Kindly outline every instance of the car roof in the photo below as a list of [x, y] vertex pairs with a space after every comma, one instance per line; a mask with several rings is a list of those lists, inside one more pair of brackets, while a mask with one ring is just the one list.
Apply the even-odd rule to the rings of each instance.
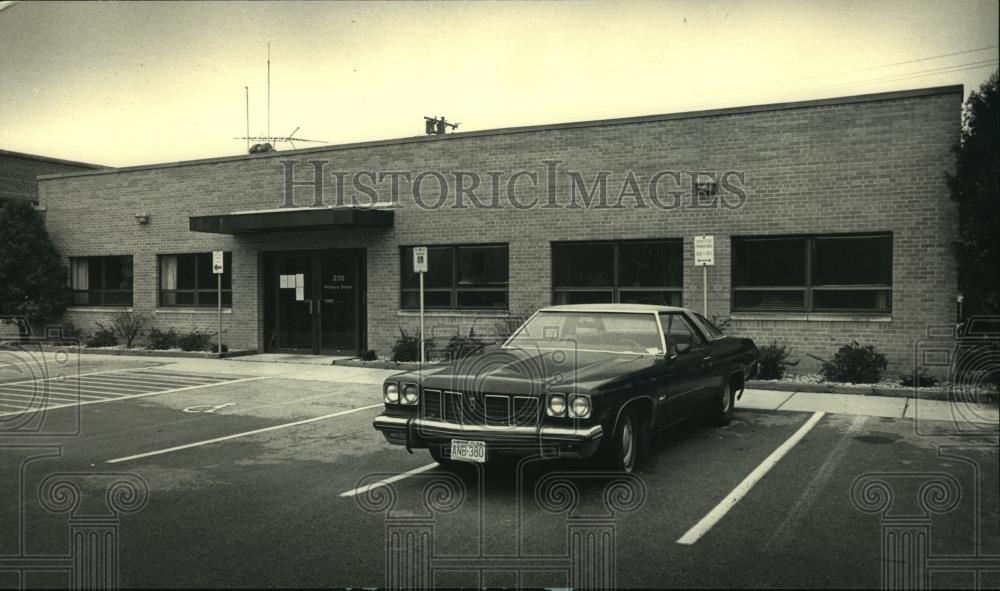
[[541, 312], [594, 312], [639, 313], [674, 312], [684, 312], [693, 313], [688, 308], [645, 304], [620, 304], [606, 303], [604, 304], [582, 304], [558, 305], [546, 307], [539, 310]]

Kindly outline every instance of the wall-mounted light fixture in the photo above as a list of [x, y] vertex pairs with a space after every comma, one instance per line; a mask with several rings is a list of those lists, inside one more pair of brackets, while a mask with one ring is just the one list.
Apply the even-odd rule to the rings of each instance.
[[139, 213], [135, 214], [135, 219], [139, 225], [145, 225], [149, 223], [149, 214], [142, 212], [144, 213]]

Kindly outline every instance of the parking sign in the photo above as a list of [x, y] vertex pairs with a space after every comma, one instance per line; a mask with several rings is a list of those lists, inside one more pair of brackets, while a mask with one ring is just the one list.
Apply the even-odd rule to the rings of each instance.
[[415, 247], [413, 250], [413, 268], [415, 273], [424, 273], [428, 272], [427, 249], [426, 247]]
[[213, 274], [224, 274], [224, 251], [213, 251]]
[[694, 236], [694, 266], [714, 266], [714, 236], [710, 235], [704, 236]]

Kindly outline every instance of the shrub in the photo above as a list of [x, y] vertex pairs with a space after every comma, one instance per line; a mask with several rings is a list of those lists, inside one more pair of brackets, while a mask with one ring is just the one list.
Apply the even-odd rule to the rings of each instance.
[[367, 349], [360, 355], [360, 359], [364, 361], [373, 361], [377, 359], [376, 351], [371, 349]]
[[475, 336], [474, 328], [470, 328], [468, 335], [457, 334], [452, 336], [443, 351], [443, 358], [450, 361], [482, 354], [485, 348], [485, 344], [480, 337]]
[[732, 319], [728, 317], [724, 317], [717, 315], [712, 315], [709, 319], [713, 325], [721, 331], [721, 332], [725, 333], [732, 323]]
[[926, 372], [926, 368], [921, 368], [919, 373], [911, 372], [906, 375], [901, 375], [900, 384], [907, 387], [932, 387], [937, 385], [939, 380]]
[[204, 333], [196, 329], [189, 332], [180, 334], [177, 339], [178, 346], [184, 351], [204, 351], [208, 350], [211, 343], [211, 339], [212, 335], [208, 333]]
[[787, 367], [797, 365], [799, 360], [792, 361], [788, 359], [791, 351], [784, 345], [779, 345], [776, 343], [759, 347], [759, 366], [758, 379], [769, 380], [777, 380], [783, 378]]
[[27, 200], [13, 199], [0, 199], [0, 316], [26, 317], [30, 323], [39, 323], [60, 317], [72, 300], [72, 293], [66, 281], [67, 271], [46, 230], [44, 217]]
[[154, 350], [164, 350], [177, 348], [178, 344], [178, 335], [174, 329], [170, 329], [164, 332], [156, 328], [153, 328], [148, 331], [147, 338], [147, 348]]
[[[219, 351], [219, 345], [216, 343], [212, 343], [210, 347], [210, 351], [214, 353], [218, 353]], [[222, 346], [222, 352], [225, 353], [229, 351], [229, 349], [228, 345], [224, 344]]]
[[[393, 346], [392, 353], [392, 360], [410, 362], [419, 360], [419, 336], [408, 334], [400, 327], [400, 336]], [[434, 345], [433, 339], [425, 339], [424, 344], [425, 358], [429, 358]]]
[[118, 345], [118, 340], [114, 332], [110, 329], [97, 322], [98, 330], [86, 340], [86, 347], [110, 347]]
[[861, 346], [856, 340], [841, 346], [830, 362], [817, 357], [812, 356], [822, 362], [820, 373], [825, 381], [869, 384], [878, 382], [887, 366], [887, 361], [885, 356], [875, 350], [873, 346]]
[[123, 343], [125, 347], [131, 349], [134, 341], [142, 332], [146, 321], [143, 315], [127, 310], [117, 310], [111, 314], [111, 325], [110, 329], [115, 335], [118, 341]]

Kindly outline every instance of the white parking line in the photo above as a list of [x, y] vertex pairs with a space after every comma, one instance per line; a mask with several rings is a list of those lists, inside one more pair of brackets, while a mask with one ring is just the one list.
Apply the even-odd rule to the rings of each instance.
[[[35, 412], [42, 410], [46, 411], [69, 407], [113, 402], [144, 397], [187, 391], [204, 388], [272, 378], [273, 376], [258, 376], [228, 381], [198, 385], [129, 395], [119, 396], [97, 400], [83, 401], [66, 404], [55, 405], [33, 410]], [[0, 413], [0, 417], [19, 414], [23, 414], [23, 411], [19, 412], [12, 412]]]
[[[88, 376], [107, 374], [111, 373], [115, 373], [160, 367], [159, 365], [136, 368], [126, 368], [87, 373], [88, 374], [80, 374], [72, 377], [80, 378]], [[60, 376], [51, 376], [44, 378], [37, 378], [15, 382], [0, 383], [0, 387], [20, 384], [33, 383], [40, 381], [55, 380]]]
[[360, 487], [340, 494], [339, 497], [350, 497], [367, 492], [367, 491], [375, 488], [382, 487], [420, 473], [425, 472], [438, 466], [439, 465], [435, 462], [376, 482], [371, 484]]
[[773, 452], [759, 465], [731, 492], [714, 508], [675, 542], [679, 544], [690, 545], [695, 543], [703, 536], [731, 510], [777, 463], [790, 450], [813, 428], [826, 413], [816, 412], [788, 439]]
[[[233, 439], [300, 425], [345, 415], [365, 410], [383, 407], [383, 403], [371, 405], [347, 410], [312, 418], [249, 431], [201, 441], [144, 453], [109, 460], [105, 462], [110, 464], [119, 463], [142, 458], [159, 455]], [[263, 379], [270, 376], [250, 379]]]

